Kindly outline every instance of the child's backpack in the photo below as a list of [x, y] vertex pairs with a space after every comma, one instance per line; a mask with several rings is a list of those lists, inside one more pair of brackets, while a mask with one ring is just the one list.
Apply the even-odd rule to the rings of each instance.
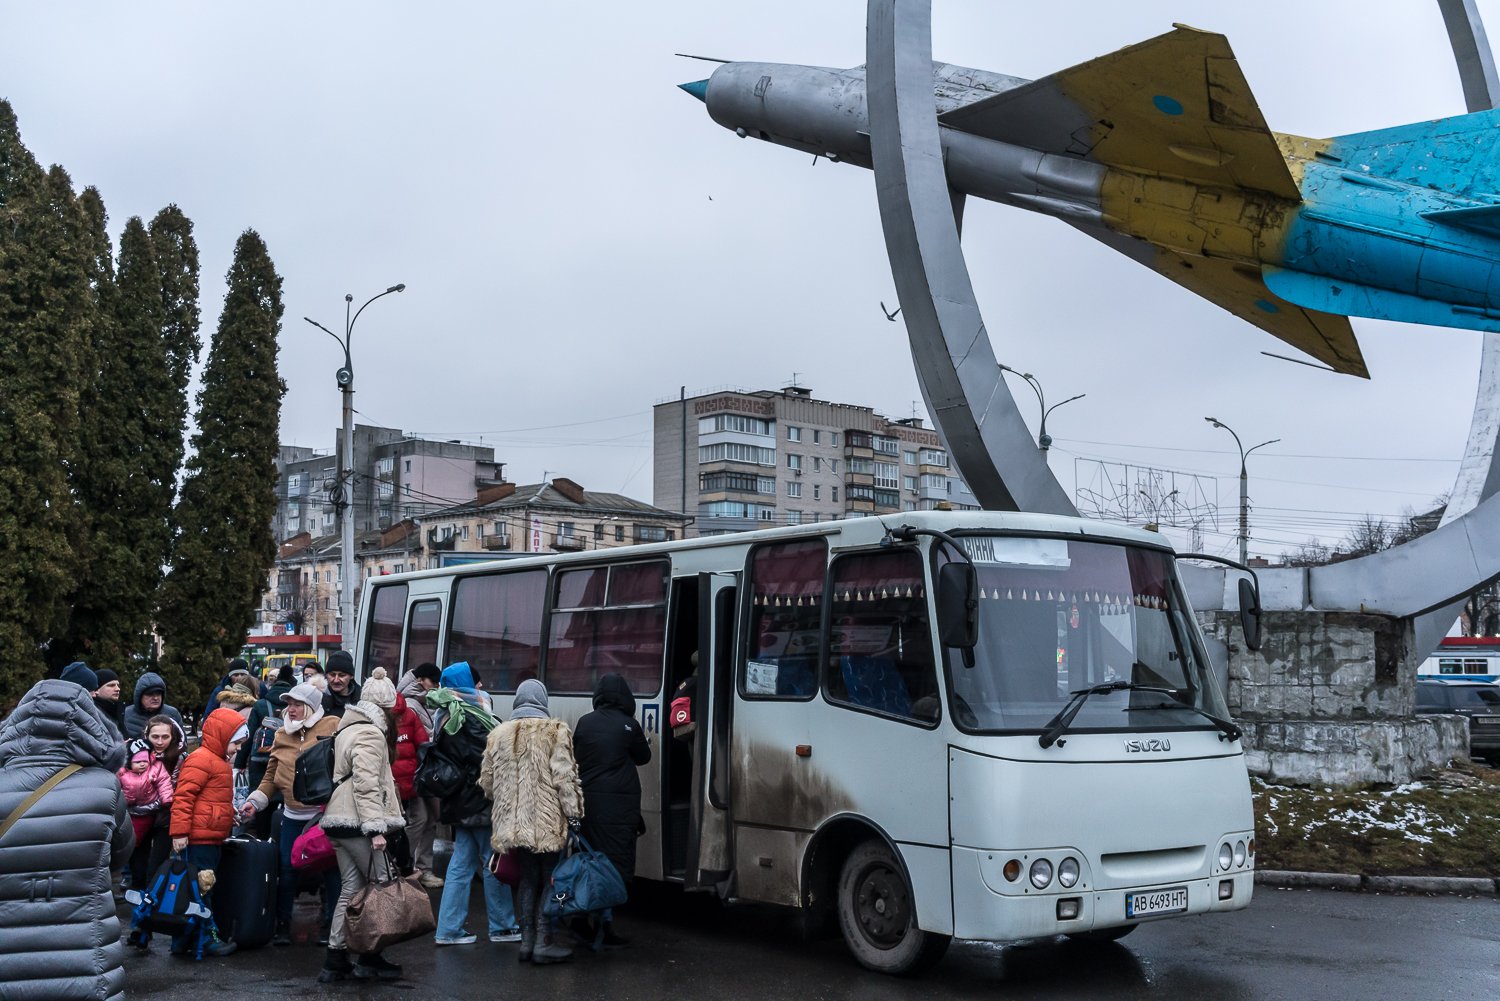
[[250, 759], [251, 763], [264, 767], [269, 763], [270, 753], [277, 733], [284, 724], [284, 720], [275, 714], [266, 716], [258, 727], [252, 741]]
[[203, 901], [198, 869], [190, 865], [179, 855], [174, 855], [165, 861], [143, 888], [133, 888], [124, 895], [132, 905], [132, 927], [140, 931], [145, 942], [149, 942], [151, 932], [159, 931], [177, 938], [187, 938], [196, 959], [201, 959], [206, 945], [212, 940], [215, 930], [211, 912]]

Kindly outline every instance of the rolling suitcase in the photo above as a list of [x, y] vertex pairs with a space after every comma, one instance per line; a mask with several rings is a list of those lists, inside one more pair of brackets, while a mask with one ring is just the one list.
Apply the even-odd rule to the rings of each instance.
[[275, 843], [235, 835], [224, 842], [212, 898], [211, 909], [222, 939], [235, 941], [240, 948], [258, 948], [270, 943], [275, 929], [276, 891], [280, 857]]

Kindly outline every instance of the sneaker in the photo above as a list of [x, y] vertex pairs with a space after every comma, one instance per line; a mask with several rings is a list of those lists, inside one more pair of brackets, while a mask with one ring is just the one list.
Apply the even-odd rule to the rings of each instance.
[[520, 942], [522, 938], [519, 927], [508, 929], [504, 931], [490, 934], [488, 939], [493, 943], [516, 943]]
[[435, 939], [437, 946], [450, 946], [474, 944], [477, 940], [477, 935], [465, 933], [458, 936], [452, 937], [438, 937]]
[[422, 886], [433, 889], [444, 887], [445, 882], [444, 878], [430, 872], [423, 872], [419, 879]]

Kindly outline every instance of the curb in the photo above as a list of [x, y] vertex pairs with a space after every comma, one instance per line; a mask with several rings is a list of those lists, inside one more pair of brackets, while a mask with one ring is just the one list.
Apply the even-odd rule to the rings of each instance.
[[1500, 880], [1485, 878], [1420, 876], [1384, 876], [1275, 870], [1256, 870], [1255, 883], [1288, 888], [1319, 888], [1382, 893], [1415, 893], [1495, 896], [1500, 893]]

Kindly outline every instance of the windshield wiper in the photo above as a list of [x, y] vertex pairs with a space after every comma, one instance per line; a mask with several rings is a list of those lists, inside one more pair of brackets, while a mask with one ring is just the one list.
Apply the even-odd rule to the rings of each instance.
[[1175, 690], [1162, 687], [1140, 685], [1126, 680], [1118, 680], [1071, 692], [1070, 700], [1045, 726], [1039, 738], [1039, 746], [1046, 749], [1055, 743], [1061, 746], [1066, 743], [1061, 737], [1069, 728], [1088, 698], [1093, 695], [1121, 691], [1141, 691], [1158, 693], [1178, 697]]
[[1221, 741], [1238, 741], [1242, 735], [1242, 729], [1231, 721], [1207, 712], [1183, 700], [1173, 692], [1169, 692], [1176, 701], [1169, 703], [1162, 703], [1157, 705], [1132, 707], [1136, 710], [1167, 710], [1186, 709], [1201, 716], [1214, 724], [1219, 731]]

